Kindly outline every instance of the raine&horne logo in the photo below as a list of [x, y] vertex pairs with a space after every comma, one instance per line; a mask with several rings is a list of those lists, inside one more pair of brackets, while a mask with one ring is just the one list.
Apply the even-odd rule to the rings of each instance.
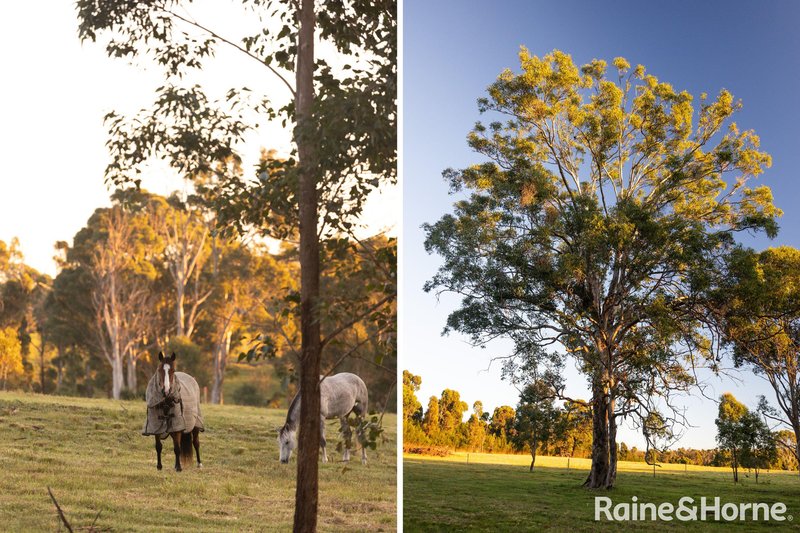
[[787, 505], [781, 502], [771, 503], [721, 503], [720, 497], [708, 498], [702, 496], [699, 500], [686, 496], [679, 499], [677, 505], [668, 502], [656, 503], [638, 501], [638, 497], [633, 496], [630, 502], [613, 503], [610, 497], [603, 496], [595, 497], [594, 514], [595, 521], [644, 521], [648, 520], [677, 521], [774, 521], [778, 522], [793, 521], [793, 515], [786, 515]]

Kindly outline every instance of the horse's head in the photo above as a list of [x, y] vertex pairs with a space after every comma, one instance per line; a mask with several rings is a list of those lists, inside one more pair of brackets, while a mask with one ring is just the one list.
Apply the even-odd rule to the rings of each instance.
[[288, 423], [279, 429], [277, 439], [279, 444], [280, 454], [280, 462], [284, 464], [288, 463], [292, 452], [297, 447], [296, 434], [296, 430], [288, 428]]
[[159, 352], [159, 359], [160, 363], [157, 371], [159, 384], [165, 397], [169, 395], [174, 385], [174, 376], [176, 355], [174, 351], [170, 357], [165, 357], [162, 352]]

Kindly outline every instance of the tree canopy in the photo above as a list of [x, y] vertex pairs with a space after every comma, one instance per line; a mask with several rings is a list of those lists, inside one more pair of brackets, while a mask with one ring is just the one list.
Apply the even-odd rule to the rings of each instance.
[[[698, 296], [709, 286], [740, 231], [763, 231], [774, 237], [779, 213], [766, 186], [752, 186], [750, 182], [772, 163], [753, 130], [742, 130], [731, 118], [743, 105], [723, 88], [714, 99], [702, 93], [697, 104], [695, 98], [618, 57], [611, 66], [596, 59], [578, 68], [569, 55], [557, 50], [540, 58], [522, 48], [519, 72], [505, 70], [479, 101], [479, 109], [490, 116], [489, 124], [478, 122], [468, 137], [469, 146], [485, 160], [460, 170], [446, 169], [444, 176], [457, 196], [453, 212], [426, 226], [426, 249], [441, 256], [443, 265], [425, 287], [428, 291], [450, 291], [463, 297], [460, 307], [449, 315], [446, 330], [464, 332], [478, 345], [503, 336], [515, 343], [507, 374], [525, 382], [551, 367], [557, 377], [565, 357], [573, 357], [591, 385], [594, 432], [592, 469], [586, 483], [590, 488], [614, 486], [616, 472], [616, 418], [629, 417], [642, 429], [655, 412], [668, 424], [683, 422], [680, 412], [672, 408], [671, 393], [688, 390], [695, 382], [691, 368], [716, 365], [715, 332]], [[551, 388], [564, 391], [556, 379]]]

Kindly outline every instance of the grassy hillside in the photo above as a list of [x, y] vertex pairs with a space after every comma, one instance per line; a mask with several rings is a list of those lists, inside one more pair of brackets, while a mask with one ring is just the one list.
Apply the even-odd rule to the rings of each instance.
[[[591, 491], [581, 488], [589, 467], [588, 460], [572, 460], [568, 471], [565, 458], [538, 457], [536, 471], [528, 473], [529, 457], [511, 455], [469, 454], [464, 453], [442, 458], [404, 456], [404, 529], [407, 533], [442, 531], [539, 531], [566, 532], [690, 530], [695, 531], [719, 531], [800, 530], [800, 477], [797, 473], [773, 472], [763, 474], [756, 486], [753, 474], [733, 485], [730, 469], [690, 466], [684, 472], [684, 465], [663, 465], [653, 479], [652, 468], [643, 463], [623, 462], [619, 464], [617, 488], [607, 491]], [[732, 523], [660, 521], [618, 522], [594, 522], [594, 500], [595, 496], [609, 496], [614, 504], [631, 502], [634, 495], [641, 502], [677, 502], [683, 496], [712, 498], [719, 495], [721, 502], [784, 502], [794, 519], [790, 522], [736, 522]]]
[[[144, 402], [121, 402], [0, 392], [0, 531], [56, 531], [58, 526], [55, 509], [46, 491], [49, 485], [75, 529], [88, 527], [100, 511], [95, 528], [104, 531], [267, 531], [291, 529], [296, 462], [280, 465], [274, 428], [283, 423], [285, 411], [246, 407], [202, 405], [207, 431], [201, 435], [201, 456], [205, 468], [189, 467], [179, 474], [171, 468], [174, 458], [170, 444], [164, 447], [162, 472], [157, 470], [153, 438], [140, 436], [145, 414]], [[389, 531], [396, 530], [396, 416], [387, 414], [384, 421], [388, 441], [367, 454], [370, 462], [365, 468], [357, 460], [345, 468], [341, 462], [320, 464], [320, 531]], [[336, 427], [333, 421], [329, 422], [329, 455], [338, 457], [335, 451]]]

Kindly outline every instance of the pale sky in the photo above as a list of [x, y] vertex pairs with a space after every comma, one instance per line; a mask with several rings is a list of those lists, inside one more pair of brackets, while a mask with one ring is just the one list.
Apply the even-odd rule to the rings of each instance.
[[[70, 241], [96, 208], [109, 205], [109, 191], [102, 178], [108, 159], [105, 144], [108, 135], [101, 119], [110, 109], [130, 114], [151, 104], [154, 89], [163, 83], [159, 69], [129, 66], [124, 60], [107, 58], [102, 43], [79, 42], [74, 2], [46, 0], [41, 2], [15, 2], [0, 9], [0, 71], [4, 80], [0, 87], [0, 153], [3, 168], [0, 177], [0, 241], [19, 237], [26, 263], [43, 272], [55, 275], [53, 244], [59, 240]], [[284, 102], [289, 96], [288, 90], [277, 78], [250, 59], [219, 46], [216, 58], [197, 80], [205, 86], [210, 94], [219, 95], [231, 87], [244, 86], [267, 93], [274, 102]], [[211, 2], [206, 0], [195, 3], [189, 14], [229, 38], [244, 34], [242, 18], [235, 2]], [[385, 229], [396, 235], [399, 215], [399, 190], [392, 186], [370, 199], [363, 220], [368, 227], [363, 230], [364, 235]], [[261, 128], [242, 149], [245, 169], [253, 168], [262, 146], [288, 152], [290, 135], [276, 124]], [[162, 195], [186, 187], [182, 179], [161, 166], [143, 176], [142, 187]]]

